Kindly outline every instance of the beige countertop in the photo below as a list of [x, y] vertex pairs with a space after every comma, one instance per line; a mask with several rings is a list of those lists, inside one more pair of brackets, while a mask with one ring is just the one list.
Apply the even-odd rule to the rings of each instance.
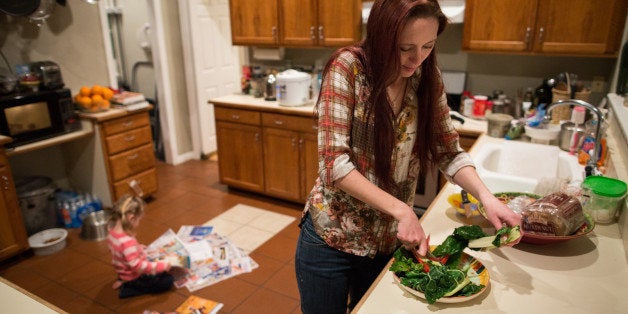
[[[490, 285], [479, 297], [463, 303], [455, 304], [436, 303], [432, 305], [402, 290], [395, 282], [387, 267], [380, 275], [353, 313], [410, 313], [438, 311], [442, 313], [465, 313], [469, 311], [478, 311], [496, 313], [619, 313], [628, 309], [628, 275], [627, 258], [618, 223], [603, 225], [599, 223], [588, 236], [557, 244], [539, 245], [521, 243], [516, 246], [483, 252], [467, 251], [483, 263], [490, 273]], [[448, 182], [422, 217], [422, 225], [426, 233], [431, 235], [431, 243], [440, 244], [456, 227], [467, 224], [478, 224], [485, 228], [491, 226], [482, 218], [467, 218], [456, 213], [446, 200], [449, 195], [460, 190]], [[472, 156], [483, 144], [504, 142], [504, 140], [482, 135], [471, 151]]]
[[7, 280], [4, 278], [0, 277], [0, 313], [67, 313], [54, 305], [38, 297]]
[[289, 114], [312, 117], [315, 113], [315, 100], [312, 100], [301, 106], [282, 106], [276, 101], [267, 101], [262, 98], [257, 98], [249, 95], [239, 94], [232, 94], [224, 96], [211, 99], [207, 102], [210, 104], [222, 106], [227, 106], [233, 108], [247, 109]]

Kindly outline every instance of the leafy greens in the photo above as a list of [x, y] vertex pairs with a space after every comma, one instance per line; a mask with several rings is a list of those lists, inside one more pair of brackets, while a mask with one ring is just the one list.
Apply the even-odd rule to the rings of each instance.
[[[394, 254], [394, 261], [389, 270], [395, 273], [400, 279], [401, 284], [423, 293], [429, 304], [433, 304], [442, 297], [455, 296], [469, 296], [481, 291], [484, 285], [478, 285], [470, 281], [467, 274], [470, 268], [470, 263], [460, 264], [463, 250], [468, 246], [474, 250], [497, 247], [518, 239], [520, 235], [519, 226], [500, 228], [494, 236], [489, 236], [477, 225], [457, 227], [453, 233], [446, 238], [444, 242], [436, 247], [431, 253], [439, 259], [431, 259], [413, 256], [413, 254], [401, 246]], [[472, 248], [469, 243], [476, 243]]]

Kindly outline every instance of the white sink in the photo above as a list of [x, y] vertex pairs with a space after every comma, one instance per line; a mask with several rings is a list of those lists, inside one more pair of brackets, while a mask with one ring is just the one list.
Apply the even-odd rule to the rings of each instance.
[[547, 178], [557, 178], [562, 179], [571, 184], [578, 184], [583, 181], [584, 167], [577, 162], [577, 157], [559, 149], [555, 146], [513, 141], [505, 141], [501, 143], [486, 143], [481, 146], [473, 158], [479, 175], [492, 193], [503, 192], [534, 192], [540, 180]]

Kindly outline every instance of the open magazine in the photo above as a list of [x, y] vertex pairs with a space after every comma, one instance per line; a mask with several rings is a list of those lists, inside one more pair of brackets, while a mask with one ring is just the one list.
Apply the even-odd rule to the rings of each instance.
[[175, 284], [176, 288], [186, 287], [192, 292], [228, 278], [244, 273], [249, 272], [258, 267], [257, 263], [250, 258], [244, 251], [233, 244], [229, 239], [214, 232], [212, 226], [195, 226], [183, 225], [176, 234], [170, 229], [149, 245], [146, 250], [148, 258], [152, 260], [163, 259], [177, 259], [184, 268], [184, 272], [174, 274], [175, 278]]

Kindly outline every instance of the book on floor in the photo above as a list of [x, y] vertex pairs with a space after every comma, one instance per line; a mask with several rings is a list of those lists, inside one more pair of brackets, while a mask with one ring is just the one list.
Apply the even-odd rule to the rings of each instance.
[[176, 313], [181, 314], [210, 314], [217, 313], [223, 307], [222, 303], [192, 295], [191, 295], [176, 309]]

